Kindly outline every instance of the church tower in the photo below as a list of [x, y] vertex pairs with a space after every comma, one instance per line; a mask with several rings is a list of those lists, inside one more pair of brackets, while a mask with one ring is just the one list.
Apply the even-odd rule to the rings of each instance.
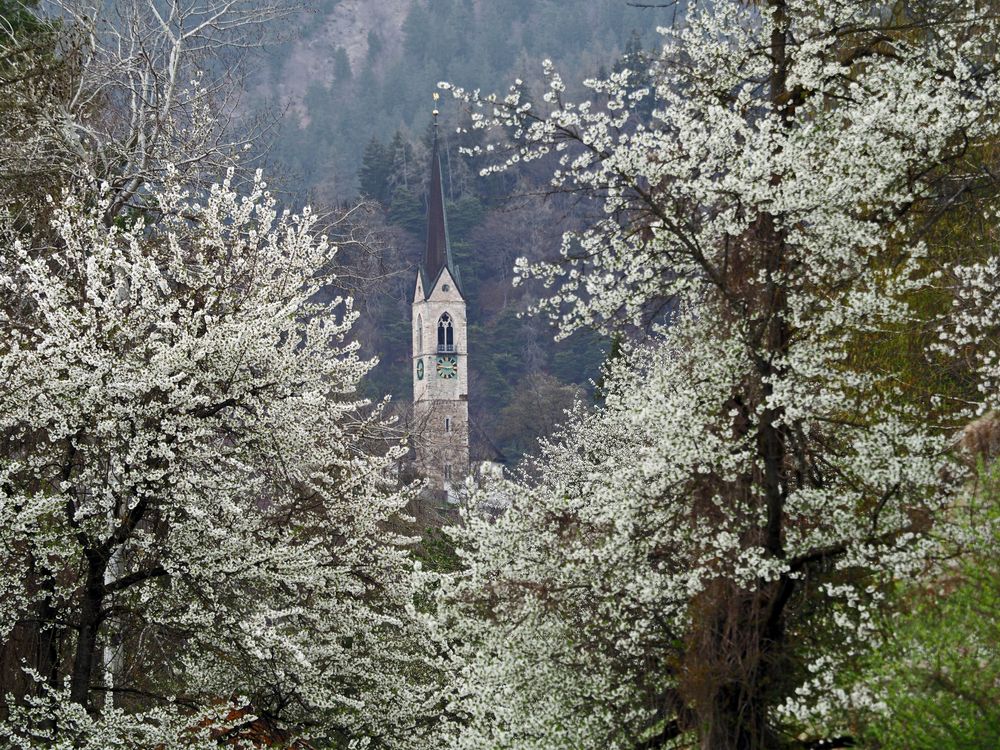
[[427, 227], [425, 252], [417, 273], [412, 308], [412, 358], [415, 450], [419, 470], [428, 481], [429, 489], [454, 501], [469, 471], [469, 430], [466, 303], [462, 290], [460, 275], [452, 257], [448, 234], [438, 142], [437, 110], [435, 109], [430, 181], [427, 205]]

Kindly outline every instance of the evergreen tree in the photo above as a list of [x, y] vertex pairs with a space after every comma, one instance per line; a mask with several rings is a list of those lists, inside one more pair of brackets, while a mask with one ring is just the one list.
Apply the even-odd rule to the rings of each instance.
[[381, 34], [375, 29], [371, 29], [368, 33], [367, 38], [367, 58], [370, 65], [376, 62], [380, 59], [384, 44]]
[[391, 149], [379, 141], [374, 135], [365, 149], [361, 168], [358, 173], [361, 194], [377, 201], [384, 206], [388, 205], [391, 199], [390, 180], [392, 174], [393, 164]]
[[425, 166], [418, 166], [415, 161], [414, 151], [412, 146], [400, 130], [397, 130], [389, 146], [392, 162], [392, 171], [390, 179], [392, 190], [400, 186], [406, 189], [418, 189], [425, 170]]
[[352, 76], [352, 72], [349, 58], [346, 50], [342, 47], [337, 47], [334, 56], [334, 76], [336, 81], [342, 83], [350, 80]]
[[399, 187], [393, 191], [392, 200], [389, 207], [387, 218], [390, 223], [398, 226], [416, 236], [422, 236], [426, 223], [424, 203], [420, 194], [406, 187]]

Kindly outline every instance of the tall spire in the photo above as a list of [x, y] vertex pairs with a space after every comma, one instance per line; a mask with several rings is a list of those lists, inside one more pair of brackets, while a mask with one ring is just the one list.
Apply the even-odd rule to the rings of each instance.
[[[433, 112], [433, 140], [431, 160], [431, 178], [428, 192], [426, 245], [423, 263], [423, 270], [426, 275], [426, 284], [433, 284], [444, 267], [448, 267], [456, 282], [458, 281], [451, 254], [447, 225], [443, 187], [443, 182], [438, 143], [438, 112], [436, 105], [438, 94], [434, 92], [435, 108]], [[425, 287], [425, 293], [430, 293], [430, 289]]]

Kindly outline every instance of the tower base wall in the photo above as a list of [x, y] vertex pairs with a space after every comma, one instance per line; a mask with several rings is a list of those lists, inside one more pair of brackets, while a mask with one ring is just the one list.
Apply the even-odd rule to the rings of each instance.
[[453, 495], [462, 487], [469, 472], [468, 402], [464, 400], [445, 401], [441, 400], [421, 400], [414, 403], [414, 427], [413, 431], [418, 471], [425, 477], [432, 491], [442, 490]]

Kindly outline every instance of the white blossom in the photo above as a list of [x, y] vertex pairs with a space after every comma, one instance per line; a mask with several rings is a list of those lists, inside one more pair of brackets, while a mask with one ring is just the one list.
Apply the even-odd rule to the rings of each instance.
[[[664, 29], [654, 93], [629, 92], [625, 74], [586, 83], [607, 106], [581, 107], [561, 100], [562, 81], [547, 64], [545, 108], [526, 109], [520, 88], [499, 103], [453, 88], [477, 112], [474, 127], [507, 130], [513, 140], [508, 155], [484, 168], [486, 175], [548, 152], [556, 153], [552, 186], [601, 200], [606, 214], [581, 232], [566, 234], [558, 261], [517, 264], [517, 274], [553, 290], [538, 305], [567, 335], [584, 326], [645, 325], [652, 310], [671, 309], [668, 323], [611, 367], [603, 409], [576, 412], [527, 478], [502, 489], [512, 507], [495, 522], [472, 513], [454, 533], [469, 568], [442, 581], [438, 628], [454, 641], [462, 683], [455, 700], [469, 716], [458, 748], [623, 748], [692, 731], [704, 747], [749, 747], [767, 734], [842, 730], [843, 708], [879, 702], [851, 680], [847, 664], [878, 643], [873, 615], [896, 580], [924, 571], [936, 549], [932, 522], [953, 501], [965, 471], [953, 454], [953, 435], [907, 392], [896, 373], [858, 366], [858, 352], [884, 334], [904, 331], [920, 318], [910, 300], [931, 288], [944, 265], [920, 238], [928, 207], [946, 200], [944, 173], [964, 180], [962, 155], [1000, 136], [997, 21], [971, 0], [933, 4], [907, 34], [875, 4], [856, 0], [696, 4], [678, 28]], [[998, 324], [995, 260], [952, 272], [962, 282], [965, 316], [943, 324], [942, 349], [950, 355]], [[986, 409], [998, 391], [996, 344], [977, 353]], [[653, 118], [644, 122], [635, 101], [654, 96]]]
[[[34, 246], [8, 226], [0, 275], [2, 291], [0, 359], [0, 551], [0, 642], [46, 613], [40, 627], [60, 636], [64, 655], [41, 671], [29, 713], [14, 712], [0, 733], [23, 747], [35, 746], [54, 721], [60, 741], [78, 747], [179, 746], [197, 738], [186, 730], [228, 705], [262, 714], [304, 737], [378, 738], [383, 747], [433, 747], [433, 654], [423, 625], [406, 611], [412, 595], [406, 538], [391, 530], [409, 495], [395, 491], [394, 465], [403, 448], [385, 437], [381, 409], [357, 395], [358, 381], [371, 367], [348, 336], [357, 314], [349, 297], [317, 302], [336, 248], [313, 234], [314, 215], [280, 212], [259, 174], [247, 195], [235, 190], [227, 179], [204, 194], [190, 195], [175, 181], [147, 197], [162, 220], [148, 226], [142, 218], [105, 224], [107, 197], [71, 191], [53, 203], [54, 247]], [[128, 710], [133, 689], [163, 700], [149, 713]]]

